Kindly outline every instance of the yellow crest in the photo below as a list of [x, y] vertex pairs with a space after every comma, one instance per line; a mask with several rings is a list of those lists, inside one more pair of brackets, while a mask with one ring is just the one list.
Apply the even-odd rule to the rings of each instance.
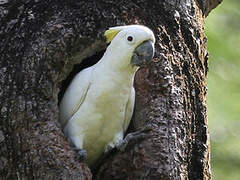
[[106, 38], [108, 44], [109, 43], [110, 43], [115, 36], [119, 33], [121, 29], [110, 28], [109, 30], [105, 31], [105, 34], [104, 34]]

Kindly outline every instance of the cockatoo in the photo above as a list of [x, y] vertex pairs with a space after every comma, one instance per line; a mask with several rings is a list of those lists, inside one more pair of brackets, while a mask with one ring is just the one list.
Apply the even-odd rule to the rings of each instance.
[[125, 26], [119, 26], [110, 28], [105, 33], [106, 41], [110, 43], [100, 61], [94, 65], [88, 68], [83, 70], [75, 76], [65, 93], [60, 104], [60, 122], [64, 130], [64, 133], [79, 150], [87, 150], [86, 162], [91, 166], [105, 153], [112, 148], [121, 146], [126, 131], [128, 127], [133, 113], [135, 97], [135, 91], [133, 86], [134, 80], [134, 76], [139, 67], [148, 63], [153, 58], [155, 38], [153, 32], [147, 27], [140, 25], [129, 25]]

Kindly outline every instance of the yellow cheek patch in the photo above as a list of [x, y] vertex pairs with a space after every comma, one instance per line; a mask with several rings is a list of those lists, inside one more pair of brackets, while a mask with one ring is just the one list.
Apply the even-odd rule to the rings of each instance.
[[106, 38], [108, 44], [109, 43], [110, 43], [115, 36], [120, 32], [120, 29], [110, 29], [104, 32], [106, 33], [104, 34]]

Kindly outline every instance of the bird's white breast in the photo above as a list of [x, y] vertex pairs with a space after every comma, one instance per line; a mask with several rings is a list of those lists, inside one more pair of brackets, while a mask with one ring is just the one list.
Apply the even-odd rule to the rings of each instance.
[[[89, 163], [96, 161], [95, 157], [99, 157], [104, 151], [106, 147], [106, 145], [113, 141], [115, 135], [121, 132], [123, 137], [123, 126], [125, 115], [126, 105], [128, 101], [133, 83], [134, 74], [131, 72], [123, 74], [119, 74], [113, 71], [106, 72], [102, 72], [100, 67], [97, 71], [93, 71], [89, 88], [86, 96], [84, 101], [79, 109], [70, 120], [67, 126], [66, 132], [71, 125], [71, 130], [70, 138], [73, 137], [72, 139], [73, 143], [81, 148], [86, 149], [88, 153], [88, 157], [93, 159], [88, 159]], [[80, 142], [73, 142], [78, 141]]]

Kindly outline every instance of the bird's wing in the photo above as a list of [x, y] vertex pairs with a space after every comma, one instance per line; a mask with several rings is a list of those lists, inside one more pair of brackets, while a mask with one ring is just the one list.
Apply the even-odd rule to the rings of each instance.
[[60, 106], [60, 122], [63, 128], [66, 124], [69, 119], [74, 115], [81, 105], [85, 98], [88, 90], [90, 86], [90, 81], [91, 79], [92, 67], [85, 69], [76, 75], [70, 85], [67, 89], [61, 101]]
[[125, 133], [128, 127], [133, 114], [135, 99], [135, 89], [132, 87], [131, 91], [127, 104], [125, 112], [125, 118], [123, 127], [124, 133]]

